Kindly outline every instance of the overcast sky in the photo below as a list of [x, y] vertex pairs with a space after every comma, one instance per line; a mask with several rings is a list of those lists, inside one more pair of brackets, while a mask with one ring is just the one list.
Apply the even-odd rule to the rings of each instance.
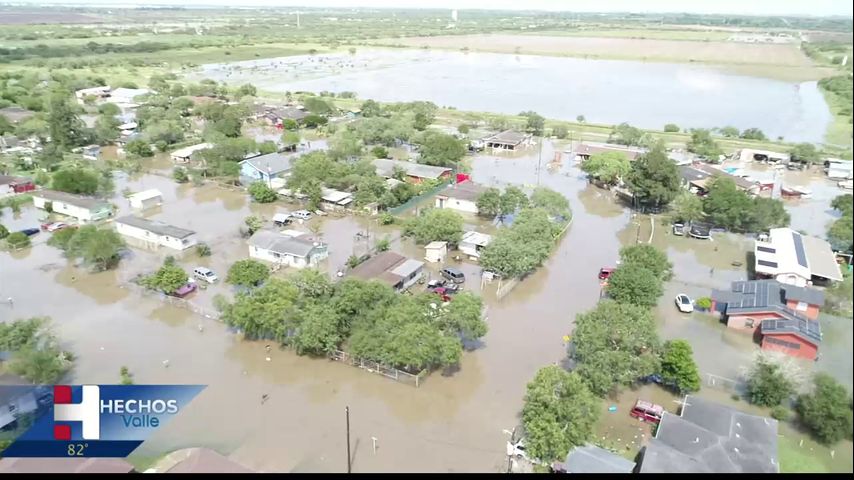
[[237, 6], [285, 6], [418, 8], [497, 9], [555, 10], [589, 12], [609, 12], [618, 11], [641, 12], [670, 12], [719, 13], [761, 15], [812, 15], [823, 16], [834, 15], [853, 16], [852, 0], [246, 0], [239, 2], [232, 0], [159, 0], [145, 1], [123, 0], [5, 0], [11, 3], [113, 5], [127, 4], [144, 5], [180, 5], [195, 6], [214, 5]]

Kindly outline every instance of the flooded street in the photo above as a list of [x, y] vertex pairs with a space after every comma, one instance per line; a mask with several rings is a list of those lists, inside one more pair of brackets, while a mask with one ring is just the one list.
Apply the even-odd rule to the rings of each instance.
[[[620, 246], [634, 239], [630, 213], [613, 201], [612, 194], [588, 184], [580, 170], [566, 161], [555, 169], [539, 168], [536, 148], [509, 156], [478, 156], [471, 159], [473, 181], [489, 185], [547, 186], [568, 196], [574, 221], [546, 264], [499, 301], [487, 293], [489, 331], [478, 349], [464, 353], [459, 370], [448, 374], [434, 372], [417, 388], [329, 360], [300, 357], [288, 350], [274, 350], [271, 362], [265, 361], [264, 343], [243, 341], [221, 324], [121, 287], [133, 275], [155, 270], [169, 252], [134, 248], [117, 270], [90, 275], [69, 265], [58, 250], [43, 244], [49, 234], [37, 234], [34, 247], [16, 252], [0, 252], [0, 297], [14, 297], [14, 308], [0, 304], [0, 320], [41, 315], [51, 316], [57, 334], [77, 358], [68, 381], [74, 383], [118, 383], [120, 366], [127, 366], [137, 383], [196, 383], [209, 385], [185, 411], [138, 450], [130, 459], [143, 466], [169, 450], [193, 446], [213, 447], [249, 467], [264, 471], [305, 472], [346, 471], [344, 407], [349, 406], [355, 472], [427, 471], [454, 472], [503, 471], [506, 467], [504, 430], [517, 426], [526, 384], [540, 367], [562, 360], [566, 348], [562, 337], [572, 331], [575, 315], [594, 307], [599, 297], [598, 268], [615, 264]], [[745, 275], [729, 263], [744, 253], [744, 239], [722, 237], [713, 243], [669, 238], [659, 225], [653, 242], [666, 249], [675, 265], [676, 279], [668, 285], [658, 312], [662, 338], [686, 338], [693, 344], [701, 372], [731, 377], [758, 347], [737, 334], [732, 337], [711, 315], [683, 316], [674, 310], [671, 299], [682, 290], [696, 298], [708, 294], [710, 286], [722, 286]], [[208, 266], [223, 278], [232, 263], [249, 255], [238, 229], [247, 215], [259, 215], [268, 221], [275, 212], [296, 208], [283, 202], [263, 205], [251, 203], [243, 192], [208, 186], [176, 185], [169, 177], [150, 174], [116, 174], [114, 202], [122, 215], [131, 212], [121, 192], [156, 188], [162, 192], [165, 204], [144, 216], [198, 231], [199, 240], [211, 245], [213, 256], [199, 258], [193, 249], [175, 257], [188, 272], [195, 265]], [[388, 237], [394, 250], [423, 259], [424, 249], [399, 238], [399, 225], [379, 226], [373, 218], [330, 215], [288, 228], [309, 232], [315, 230], [329, 244], [330, 258], [322, 267], [332, 276], [352, 254], [360, 255], [379, 240]], [[1, 220], [11, 229], [34, 225], [45, 215], [28, 205], [17, 215], [6, 209]], [[190, 301], [211, 309], [214, 294], [232, 295], [231, 287], [221, 282], [195, 293]], [[447, 261], [467, 274], [466, 290], [480, 290], [480, 269], [475, 263]], [[541, 158], [550, 159], [565, 146], [544, 143]], [[465, 223], [490, 234], [495, 228], [472, 216]], [[368, 234], [368, 239], [356, 240], [356, 232]], [[433, 276], [441, 264], [428, 264]], [[834, 362], [846, 364], [841, 355]], [[850, 323], [847, 340], [850, 353]]]
[[[354, 54], [347, 53], [297, 56], [205, 65], [188, 77], [195, 81], [206, 78], [238, 85], [249, 81], [265, 91], [352, 91], [360, 98], [387, 101], [429, 100], [439, 105], [452, 105], [461, 110], [512, 114], [532, 110], [548, 118], [571, 120], [582, 114], [592, 123], [615, 124], [626, 122], [639, 127], [659, 129], [671, 121], [683, 128], [711, 128], [732, 125], [740, 129], [758, 127], [771, 138], [781, 136], [790, 141], [821, 142], [832, 117], [816, 82], [795, 83], [729, 73], [711, 66], [505, 54], [462, 52], [420, 49], [360, 49]], [[492, 72], [501, 72], [497, 83]]]

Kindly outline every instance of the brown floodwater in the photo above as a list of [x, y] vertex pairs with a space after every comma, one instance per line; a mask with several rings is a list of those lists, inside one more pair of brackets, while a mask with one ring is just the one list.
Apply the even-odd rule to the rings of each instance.
[[[629, 224], [629, 213], [615, 204], [610, 193], [590, 187], [577, 167], [565, 161], [555, 168], [546, 168], [546, 160], [555, 157], [551, 143], [544, 143], [542, 168], [538, 170], [538, 149], [507, 156], [480, 155], [471, 159], [473, 180], [494, 186], [543, 184], [569, 197], [575, 219], [547, 263], [499, 301], [487, 294], [489, 332], [477, 349], [464, 353], [460, 368], [451, 373], [433, 372], [419, 389], [325, 359], [300, 357], [288, 350], [275, 350], [267, 362], [263, 342], [244, 341], [217, 322], [140, 295], [120, 286], [135, 274], [153, 271], [169, 252], [134, 248], [116, 271], [90, 275], [70, 265], [57, 250], [43, 244], [49, 234], [39, 233], [32, 248], [0, 254], [0, 298], [14, 297], [14, 307], [0, 304], [0, 321], [39, 315], [51, 316], [56, 333], [78, 359], [67, 381], [77, 383], [118, 383], [120, 366], [128, 366], [137, 383], [197, 383], [209, 385], [187, 410], [148, 440], [131, 458], [140, 464], [171, 450], [192, 446], [212, 446], [250, 467], [265, 471], [346, 471], [345, 406], [350, 406], [354, 472], [430, 471], [443, 472], [503, 471], [506, 466], [504, 430], [517, 426], [526, 384], [541, 366], [561, 361], [565, 354], [564, 336], [572, 331], [575, 315], [593, 307], [599, 298], [598, 268], [615, 263], [622, 238], [617, 234]], [[145, 215], [192, 230], [214, 250], [211, 257], [198, 258], [193, 250], [176, 257], [186, 269], [205, 264], [223, 277], [232, 263], [249, 255], [238, 230], [250, 213], [269, 220], [276, 211], [298, 208], [286, 203], [255, 205], [242, 193], [213, 186], [176, 185], [168, 176], [168, 165], [157, 174], [116, 175], [116, 202], [122, 214], [130, 212], [121, 192], [157, 188], [164, 194], [164, 206]], [[667, 246], [680, 281], [669, 284], [659, 312], [664, 338], [686, 338], [693, 343], [701, 370], [724, 375], [733, 374], [720, 358], [748, 358], [756, 346], [730, 335], [713, 319], [675, 314], [671, 298], [684, 288], [693, 296], [739, 277], [739, 271], [714, 262], [721, 254], [708, 253], [709, 242], [676, 241]], [[290, 227], [309, 232], [319, 224], [319, 234], [329, 245], [330, 259], [321, 267], [332, 275], [349, 258], [388, 236], [394, 250], [422, 259], [424, 249], [399, 238], [399, 226], [380, 226], [371, 218], [329, 216]], [[6, 209], [1, 221], [11, 229], [34, 225], [45, 215], [26, 205], [18, 216]], [[231, 287], [221, 283], [195, 293], [192, 302], [210, 308], [214, 294], [232, 295]], [[466, 289], [480, 290], [480, 267], [466, 260], [459, 264], [467, 276]], [[466, 217], [466, 224], [491, 234], [496, 229], [479, 218]], [[442, 265], [430, 264], [427, 269], [433, 276]], [[356, 232], [370, 233], [367, 240], [356, 240]], [[726, 255], [738, 256], [734, 240]], [[709, 274], [709, 263], [717, 265], [714, 275]]]

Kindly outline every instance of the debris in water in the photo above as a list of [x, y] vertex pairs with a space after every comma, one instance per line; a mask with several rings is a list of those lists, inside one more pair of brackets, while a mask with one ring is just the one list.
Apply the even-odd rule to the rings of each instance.
[[613, 406], [609, 406], [608, 411], [613, 413], [617, 411], [617, 406], [615, 405], [611, 405]]
[[162, 362], [163, 366], [167, 368], [169, 367], [169, 360], [167, 359]]

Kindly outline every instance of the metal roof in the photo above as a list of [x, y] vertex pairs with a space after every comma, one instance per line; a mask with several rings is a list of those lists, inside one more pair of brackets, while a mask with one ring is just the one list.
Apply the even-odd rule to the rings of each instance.
[[392, 177], [394, 172], [395, 167], [401, 168], [405, 171], [406, 175], [419, 178], [437, 179], [446, 173], [451, 171], [451, 168], [427, 165], [406, 161], [402, 161], [387, 159], [376, 159], [372, 162], [376, 169], [378, 175], [385, 177]]
[[151, 189], [132, 194], [128, 197], [129, 201], [131, 199], [142, 201], [148, 200], [153, 198], [162, 197], [162, 193], [156, 189]]
[[713, 290], [712, 297], [716, 302], [726, 304], [726, 313], [730, 315], [744, 313], [782, 309], [791, 314], [795, 319], [800, 315], [787, 309], [787, 301], [792, 300], [819, 306], [824, 304], [824, 295], [822, 291], [816, 289], [784, 284], [772, 279], [764, 279], [762, 280], [738, 281], [731, 283], [731, 291]]
[[105, 200], [91, 197], [87, 197], [59, 191], [49, 190], [40, 190], [33, 193], [33, 197], [40, 197], [53, 202], [57, 201], [76, 206], [90, 210], [103, 207], [109, 207], [109, 203]]
[[487, 234], [482, 233], [475, 231], [465, 231], [461, 239], [460, 244], [466, 243], [481, 246], [485, 246], [489, 244], [492, 240], [492, 236]]
[[568, 453], [564, 465], [568, 473], [632, 473], [635, 463], [612, 452], [593, 445], [587, 444], [587, 445], [575, 447]]
[[211, 148], [215, 145], [208, 143], [202, 143], [196, 145], [190, 146], [180, 149], [173, 151], [171, 154], [172, 157], [180, 157], [182, 158], [189, 157], [195, 152]]
[[298, 257], [307, 257], [316, 247], [314, 242], [298, 237], [293, 237], [267, 230], [259, 230], [253, 234], [249, 240], [249, 244], [258, 248], [281, 254], [287, 254]]
[[395, 275], [399, 275], [400, 277], [405, 278], [416, 272], [423, 267], [424, 263], [418, 260], [412, 259], [406, 259], [403, 263], [393, 268], [390, 272]]
[[829, 243], [816, 237], [808, 236], [803, 236], [802, 241], [802, 246], [812, 275], [836, 281], [842, 281], [843, 279], [836, 257]]
[[163, 236], [167, 236], [179, 239], [183, 239], [195, 234], [195, 231], [190, 230], [174, 226], [158, 221], [130, 215], [116, 219], [115, 223], [120, 223], [138, 228]]
[[469, 181], [463, 181], [465, 182], [455, 183], [450, 185], [438, 193], [437, 196], [452, 198], [476, 202], [482, 193], [487, 190], [485, 189], [487, 188]]
[[259, 172], [266, 173], [273, 175], [288, 171], [292, 168], [292, 162], [297, 158], [299, 154], [290, 154], [286, 155], [281, 153], [270, 153], [241, 161], [240, 164], [248, 164]]
[[518, 145], [528, 137], [531, 136], [526, 134], [511, 130], [506, 130], [483, 139], [485, 142], [492, 143], [498, 143], [514, 145]]
[[813, 321], [802, 318], [793, 318], [791, 319], [766, 319], [761, 322], [760, 328], [763, 335], [772, 334], [791, 333], [815, 345], [821, 342], [822, 336], [819, 321]]

